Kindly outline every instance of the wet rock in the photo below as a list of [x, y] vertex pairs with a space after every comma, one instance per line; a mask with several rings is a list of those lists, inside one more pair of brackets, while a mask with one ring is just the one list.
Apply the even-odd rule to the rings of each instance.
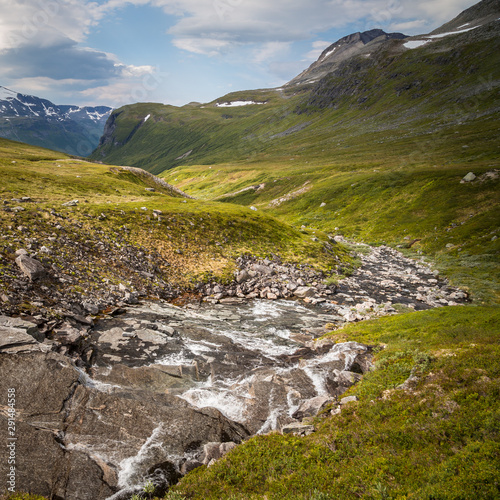
[[[205, 443], [229, 441], [239, 442], [249, 434], [243, 427], [228, 420], [214, 409], [195, 410], [179, 398], [158, 394], [156, 401], [141, 394], [121, 392], [110, 394], [96, 390], [92, 381], [74, 366], [68, 358], [56, 353], [29, 353], [25, 354], [0, 355], [0, 392], [7, 394], [7, 388], [16, 388], [17, 469], [16, 488], [49, 497], [70, 500], [104, 500], [121, 488], [126, 488], [138, 483], [147, 475], [175, 481], [171, 473], [181, 465], [170, 458], [201, 449]], [[7, 476], [7, 461], [0, 461], [0, 475]], [[7, 428], [6, 415], [0, 413], [0, 426]], [[120, 465], [125, 463], [130, 464], [126, 471]]]
[[46, 271], [42, 264], [38, 261], [26, 255], [22, 254], [14, 260], [25, 276], [26, 276], [33, 281], [42, 278], [46, 275]]

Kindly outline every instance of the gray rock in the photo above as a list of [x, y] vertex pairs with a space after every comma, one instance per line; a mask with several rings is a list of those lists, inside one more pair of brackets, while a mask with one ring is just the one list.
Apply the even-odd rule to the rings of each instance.
[[[49, 347], [39, 343], [35, 338], [33, 334], [28, 334], [24, 328], [18, 328], [11, 326], [7, 323], [0, 326], [0, 353], [16, 353], [21, 352], [44, 351], [50, 350]], [[36, 328], [39, 336], [44, 337]]]
[[357, 396], [347, 396], [349, 397], [345, 397], [340, 400], [340, 404], [343, 405], [347, 404], [351, 402], [355, 402], [359, 400], [358, 399]]
[[138, 304], [138, 297], [137, 293], [130, 292], [126, 292], [124, 296], [124, 301], [128, 304]]
[[208, 465], [212, 460], [218, 460], [222, 455], [220, 449], [222, 443], [216, 442], [211, 442], [204, 445], [203, 450], [203, 459], [202, 461], [204, 465]]
[[476, 175], [472, 172], [470, 172], [465, 176], [463, 177], [462, 182], [471, 182], [475, 180], [476, 179]]
[[181, 466], [180, 471], [182, 475], [185, 475], [195, 469], [203, 465], [203, 463], [197, 460], [188, 460]]
[[260, 264], [253, 264], [251, 269], [259, 274], [267, 275], [271, 275], [275, 274], [274, 270], [269, 266]]
[[237, 444], [233, 442], [226, 442], [220, 444], [219, 449], [222, 456], [223, 456], [233, 449], [237, 447]]
[[313, 425], [308, 425], [300, 423], [291, 423], [282, 427], [282, 434], [293, 434], [299, 436], [306, 436], [312, 434], [315, 430]]
[[314, 417], [324, 408], [330, 403], [334, 401], [330, 396], [318, 396], [308, 400], [301, 404], [297, 411], [292, 415], [295, 419], [301, 420], [306, 417]]
[[247, 270], [242, 270], [242, 271], [238, 273], [236, 279], [237, 283], [241, 283], [240, 284], [251, 279], [251, 277]]
[[89, 313], [93, 315], [97, 315], [99, 313], [99, 309], [96, 305], [86, 301], [82, 303], [82, 307]]
[[41, 278], [46, 275], [46, 270], [40, 262], [25, 255], [21, 255], [14, 260], [18, 266], [21, 270], [29, 279], [33, 281]]
[[296, 297], [301, 298], [311, 297], [315, 295], [316, 291], [313, 287], [309, 287], [301, 286], [296, 289], [293, 292]]
[[79, 201], [78, 199], [74, 199], [74, 200], [69, 201], [62, 204], [62, 206], [70, 207], [78, 205]]
[[54, 329], [55, 339], [63, 345], [75, 345], [79, 343], [83, 339], [87, 332], [87, 330], [81, 330], [74, 327], [68, 323], [63, 323], [60, 328]]

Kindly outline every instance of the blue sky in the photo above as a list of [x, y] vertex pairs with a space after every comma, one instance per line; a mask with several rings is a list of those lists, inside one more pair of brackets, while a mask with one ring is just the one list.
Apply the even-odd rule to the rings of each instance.
[[466, 0], [285, 0], [0, 0], [0, 84], [13, 90], [46, 98], [58, 104], [103, 105], [118, 107], [124, 104], [148, 101], [179, 105], [193, 101], [208, 102], [231, 91], [280, 86], [308, 67], [329, 44], [350, 33], [375, 28], [412, 34], [428, 33], [477, 2]]

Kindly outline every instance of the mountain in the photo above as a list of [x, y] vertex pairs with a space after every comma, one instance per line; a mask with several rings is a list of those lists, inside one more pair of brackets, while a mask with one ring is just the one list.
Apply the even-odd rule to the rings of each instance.
[[[316, 82], [284, 85], [280, 88], [234, 92], [205, 105], [194, 103], [181, 107], [150, 103], [139, 103], [114, 110], [109, 117], [100, 144], [90, 158], [112, 164], [139, 167], [152, 172], [196, 198], [211, 199], [253, 207], [300, 227], [312, 228], [369, 242], [381, 242], [397, 246], [410, 246], [440, 261], [446, 270], [471, 287], [493, 290], [500, 298], [500, 292], [487, 262], [498, 253], [495, 225], [500, 216], [498, 204], [498, 124], [500, 120], [500, 3], [486, 0], [460, 17], [454, 33], [449, 26], [419, 37], [385, 38], [372, 50], [336, 62], [334, 69]], [[361, 33], [351, 37], [354, 45], [366, 47], [379, 37], [363, 43]], [[476, 180], [470, 184], [460, 181], [471, 172]], [[466, 32], [460, 23], [466, 18], [473, 28]], [[315, 68], [326, 58], [324, 53]]]
[[[458, 17], [453, 26], [448, 23], [431, 34], [407, 38], [400, 34], [387, 34], [381, 30], [353, 34], [332, 44], [311, 67], [280, 88], [234, 92], [207, 104], [194, 103], [181, 107], [150, 103], [139, 103], [114, 110], [108, 120], [98, 148], [91, 157], [97, 160], [140, 167], [157, 174], [181, 165], [206, 164], [263, 159], [282, 159], [296, 154], [298, 141], [303, 151], [322, 161], [338, 155], [338, 141], [332, 140], [332, 134], [349, 137], [354, 127], [356, 136], [385, 130], [394, 132], [395, 138], [406, 126], [417, 141], [426, 141], [433, 130], [461, 122], [472, 124], [477, 119], [480, 127], [484, 125], [482, 114], [491, 118], [498, 105], [497, 81], [500, 62], [499, 49], [499, 3], [486, 0]], [[470, 24], [464, 28], [461, 24], [466, 18]], [[444, 109], [450, 110], [444, 115], [440, 112]]]
[[317, 60], [306, 70], [286, 84], [287, 86], [298, 85], [305, 83], [314, 83], [323, 77], [337, 69], [340, 63], [349, 59], [360, 56], [367, 57], [381, 45], [388, 40], [394, 39], [399, 40], [407, 38], [407, 36], [401, 33], [386, 33], [380, 29], [375, 29], [361, 33], [358, 32], [342, 38], [325, 49]]
[[50, 101], [35, 96], [18, 93], [4, 87], [0, 86], [0, 137], [12, 139], [34, 145], [45, 147], [75, 155], [86, 156], [94, 150], [102, 134], [105, 123], [112, 109], [106, 106], [90, 107], [83, 107], [67, 105], [56, 105]]

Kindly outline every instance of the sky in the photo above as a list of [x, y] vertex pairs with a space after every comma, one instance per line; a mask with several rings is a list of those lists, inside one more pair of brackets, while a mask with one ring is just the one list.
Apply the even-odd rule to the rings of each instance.
[[115, 108], [135, 102], [157, 102], [179, 106], [192, 102], [209, 102], [230, 92], [240, 90], [277, 87], [287, 82], [314, 62], [325, 48], [340, 38], [354, 32], [380, 28], [388, 32], [398, 31], [410, 35], [428, 33], [477, 2], [467, 0], [307, 0], [0, 0], [0, 85], [15, 91], [49, 99], [56, 104], [105, 105]]

